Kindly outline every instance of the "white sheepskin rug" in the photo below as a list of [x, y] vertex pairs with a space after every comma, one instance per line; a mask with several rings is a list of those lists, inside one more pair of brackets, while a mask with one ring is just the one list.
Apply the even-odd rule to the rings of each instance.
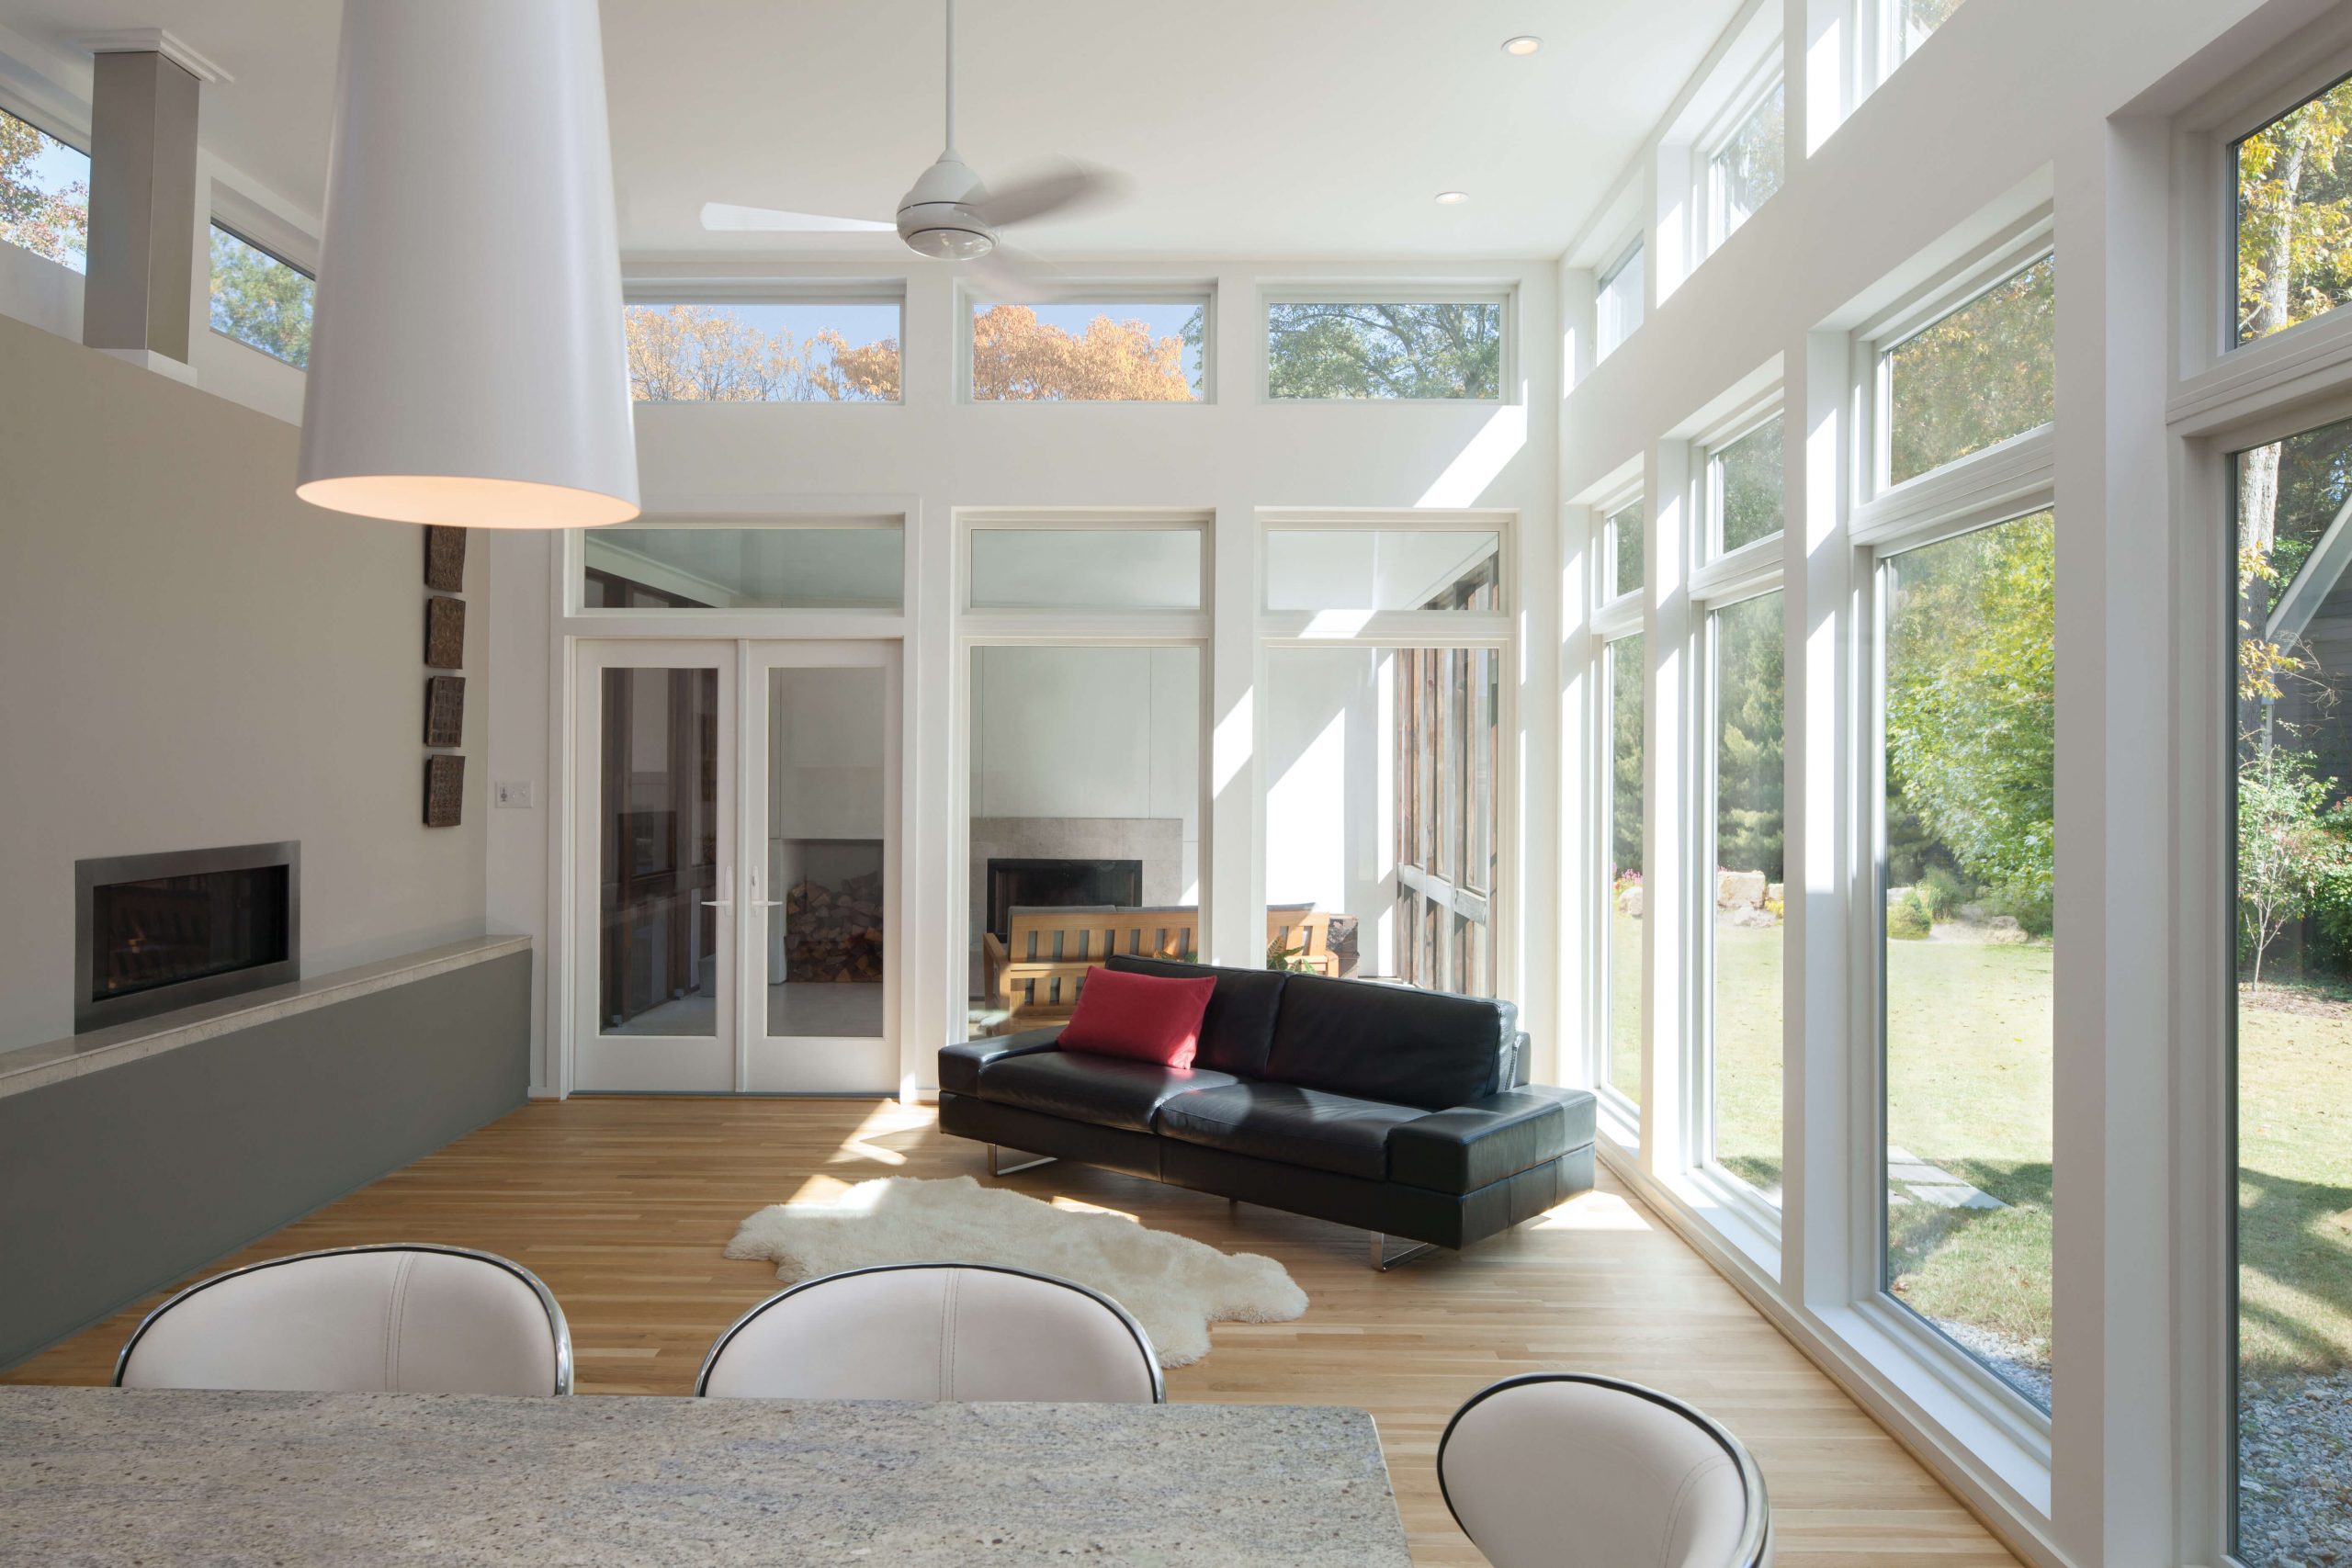
[[1078, 1281], [1117, 1301], [1144, 1326], [1164, 1368], [1187, 1366], [1208, 1353], [1210, 1322], [1284, 1322], [1303, 1315], [1308, 1299], [1278, 1261], [1255, 1254], [1235, 1255], [1109, 1213], [1066, 1210], [1012, 1190], [982, 1187], [969, 1176], [943, 1180], [888, 1178], [863, 1182], [831, 1199], [772, 1205], [747, 1217], [726, 1249], [726, 1258], [772, 1260], [778, 1279], [788, 1282], [876, 1264], [950, 1261], [999, 1264]]

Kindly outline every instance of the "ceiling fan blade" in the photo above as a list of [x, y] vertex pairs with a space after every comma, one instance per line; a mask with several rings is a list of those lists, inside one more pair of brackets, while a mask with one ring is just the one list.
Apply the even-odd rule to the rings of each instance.
[[708, 201], [699, 211], [704, 230], [718, 231], [831, 232], [895, 232], [894, 222], [797, 212]]
[[1073, 212], [1107, 204], [1124, 195], [1129, 182], [1112, 171], [1059, 159], [1050, 164], [1034, 167], [1022, 177], [990, 187], [977, 208], [991, 226], [999, 227], [1050, 215]]
[[1039, 257], [1000, 241], [989, 254], [968, 264], [967, 274], [974, 298], [989, 304], [1032, 304], [1050, 302], [1061, 294], [1066, 281], [1061, 272]]

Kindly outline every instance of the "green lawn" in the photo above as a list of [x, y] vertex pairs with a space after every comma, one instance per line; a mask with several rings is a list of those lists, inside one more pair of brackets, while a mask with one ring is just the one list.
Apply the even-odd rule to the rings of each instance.
[[2352, 1006], [2304, 992], [2272, 992], [2244, 994], [2239, 1023], [2241, 1357], [2248, 1371], [2330, 1371], [2352, 1366]]

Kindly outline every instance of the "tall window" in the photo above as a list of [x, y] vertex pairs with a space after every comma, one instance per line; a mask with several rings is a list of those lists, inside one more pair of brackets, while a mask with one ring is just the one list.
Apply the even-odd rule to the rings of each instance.
[[2044, 512], [1884, 557], [1881, 570], [1883, 711], [1883, 922], [1885, 1288], [2045, 1411], [2050, 1405], [2052, 1123], [2052, 876], [2055, 528]]
[[1599, 279], [1596, 304], [1596, 361], [1605, 358], [1643, 323], [1645, 304], [1645, 246], [1639, 240]]
[[1273, 400], [1499, 400], [1503, 395], [1504, 299], [1272, 300], [1267, 306], [1267, 394]]
[[1782, 1165], [1783, 736], [1784, 698], [1783, 596], [1778, 590], [1713, 610], [1707, 620], [1711, 650], [1713, 742], [1711, 977], [1711, 1055], [1714, 1162], [1778, 1204]]
[[2347, 78], [2236, 142], [2231, 150], [2235, 186], [2235, 344], [2249, 343], [2327, 312], [2352, 297], [2352, 149], [2345, 140], [2352, 125], [2352, 80]]
[[209, 229], [209, 321], [213, 330], [298, 367], [307, 367], [315, 285], [311, 274], [216, 222]]
[[893, 402], [899, 400], [901, 302], [897, 299], [855, 299], [749, 301], [646, 299], [626, 304], [624, 313], [631, 396], [637, 401], [824, 401]]
[[0, 111], [0, 238], [81, 273], [85, 267], [90, 170], [89, 156], [25, 121]]
[[1031, 305], [972, 302], [970, 397], [977, 401], [1192, 401], [1205, 397], [1206, 300], [1196, 297], [1126, 301], [1066, 301]]
[[2052, 422], [2054, 412], [2055, 257], [2044, 256], [1880, 354], [1886, 437], [1883, 455], [1884, 483], [1896, 484]]
[[1708, 175], [1711, 247], [1724, 241], [1783, 186], [1786, 172], [1785, 83], [1776, 78], [1710, 156]]
[[2344, 542], [2346, 507], [2352, 502], [2352, 421], [2242, 453], [2235, 461], [2233, 734], [2236, 827], [2234, 989], [2237, 1556], [2253, 1568], [2327, 1562], [2352, 1534], [2343, 1412], [2352, 1389], [2352, 716], [2344, 700], [2352, 686], [2352, 585]]
[[1881, 25], [1884, 35], [1884, 69], [1891, 70], [1914, 53], [1927, 39], [1959, 9], [1963, 0], [1879, 0], [1883, 6]]
[[1783, 531], [1785, 515], [1783, 415], [1776, 412], [1762, 424], [1709, 452], [1707, 463], [1707, 514], [1713, 537], [1712, 554], [1726, 553]]
[[1606, 1057], [1603, 1082], [1636, 1105], [1642, 1094], [1644, 860], [1644, 773], [1645, 692], [1645, 636], [1637, 632], [1606, 644], [1603, 655], [1610, 758], [1604, 791], [1609, 863], [1608, 907], [1605, 912]]
[[1067, 1021], [1088, 968], [1114, 952], [1191, 960], [1200, 957], [1201, 655], [1195, 647], [990, 646], [971, 649], [967, 1026], [973, 1038]]

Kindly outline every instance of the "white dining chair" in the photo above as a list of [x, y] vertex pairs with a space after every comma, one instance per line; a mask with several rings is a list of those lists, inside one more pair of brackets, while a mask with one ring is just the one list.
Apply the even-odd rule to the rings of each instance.
[[754, 1307], [714, 1343], [696, 1379], [696, 1395], [863, 1400], [1162, 1403], [1166, 1395], [1156, 1352], [1141, 1325], [1110, 1297], [1070, 1280], [1000, 1266], [943, 1262], [884, 1265], [836, 1273], [797, 1284]]
[[114, 1383], [119, 1387], [563, 1395], [572, 1392], [572, 1354], [565, 1315], [540, 1280], [519, 1265], [492, 1254], [431, 1244], [386, 1244], [316, 1251], [270, 1260], [216, 1275], [181, 1291], [151, 1313], [127, 1342], [118, 1359]]
[[1458, 1525], [1495, 1568], [1619, 1568], [1634, 1562], [1662, 1568], [1768, 1568], [1773, 1558], [1769, 1501], [1759, 1469], [1745, 1447], [1723, 1427], [1689, 1404], [1640, 1384], [1583, 1373], [1538, 1373], [1505, 1380], [1477, 1393], [1456, 1412], [1441, 1440], [1437, 1461], [1442, 1492]]

